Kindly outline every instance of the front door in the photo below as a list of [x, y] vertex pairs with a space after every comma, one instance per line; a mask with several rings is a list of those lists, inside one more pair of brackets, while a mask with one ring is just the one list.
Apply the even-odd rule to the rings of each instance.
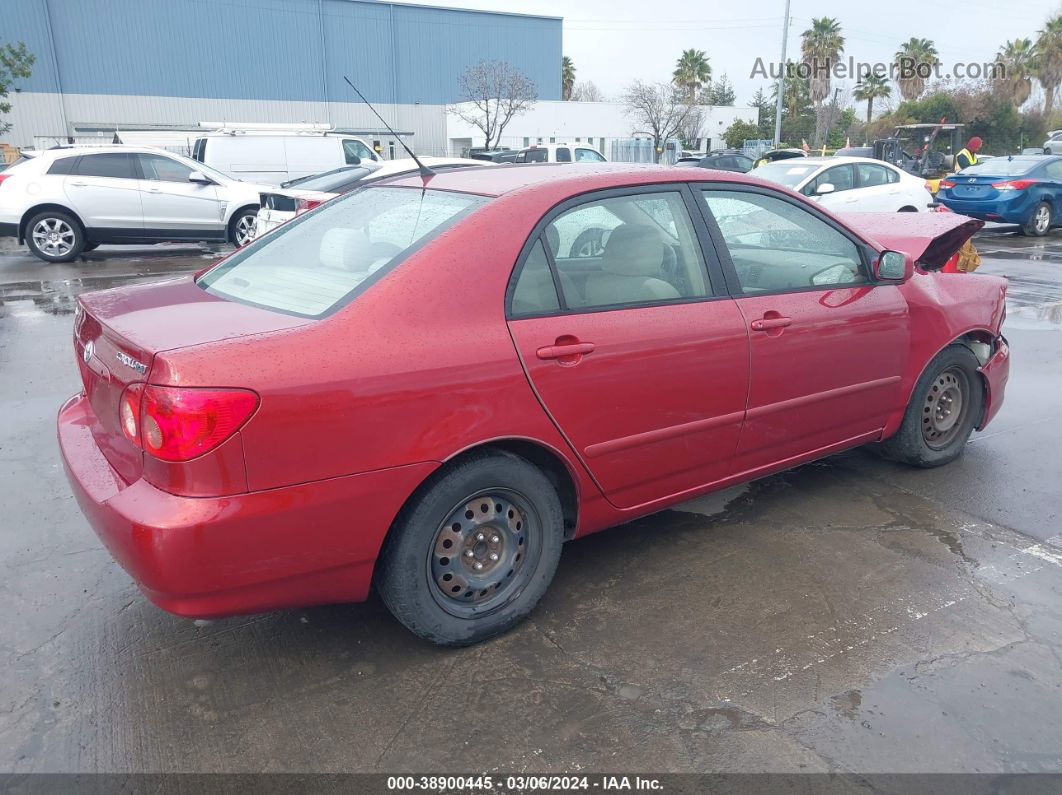
[[83, 155], [64, 182], [64, 189], [72, 208], [90, 230], [111, 230], [119, 236], [140, 233], [143, 228], [143, 220], [138, 173], [133, 154], [120, 152]]
[[162, 237], [216, 238], [225, 234], [224, 214], [225, 208], [215, 185], [190, 182], [188, 178], [194, 169], [178, 160], [157, 154], [138, 154], [142, 175], [142, 203], [146, 235]]
[[792, 200], [745, 188], [711, 189], [701, 191], [724, 267], [728, 267], [739, 309], [750, 332], [751, 370], [747, 416], [735, 463], [736, 473], [780, 464], [881, 430], [888, 414], [903, 404], [901, 383], [909, 348], [908, 304], [895, 284], [873, 284], [860, 245], [838, 226]]
[[744, 415], [748, 370], [748, 332], [735, 302], [725, 295], [721, 273], [713, 261], [716, 278], [709, 278], [683, 188], [670, 190], [602, 192], [574, 200], [557, 212], [525, 251], [510, 300], [509, 327], [529, 379], [547, 412], [613, 504], [626, 509], [686, 491], [728, 475]]

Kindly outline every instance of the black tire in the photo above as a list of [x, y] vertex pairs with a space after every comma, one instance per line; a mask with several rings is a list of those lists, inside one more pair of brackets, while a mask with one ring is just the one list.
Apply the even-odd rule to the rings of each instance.
[[1028, 219], [1022, 226], [1022, 230], [1026, 236], [1045, 236], [1049, 231], [1053, 222], [1052, 212], [1050, 204], [1044, 201], [1040, 201], [1034, 208]]
[[[439, 645], [460, 646], [474, 644], [507, 631], [531, 613], [555, 574], [563, 542], [563, 517], [558, 495], [546, 476], [527, 460], [507, 452], [493, 452], [472, 456], [441, 471], [405, 505], [386, 539], [375, 573], [376, 588], [391, 613], [414, 634]], [[482, 572], [472, 571], [477, 564], [484, 568]]]
[[909, 212], [917, 212], [917, 207], [909, 206], [910, 205], [899, 208], [898, 212], [902, 213]]
[[58, 263], [74, 261], [83, 251], [86, 243], [84, 231], [79, 221], [70, 213], [58, 210], [48, 210], [31, 217], [25, 227], [25, 240], [28, 248], [35, 256], [49, 263]]
[[[931, 468], [949, 463], [960, 456], [983, 411], [984, 399], [984, 384], [978, 369], [978, 360], [966, 345], [954, 344], [947, 347], [931, 361], [917, 382], [900, 427], [896, 434], [881, 443], [881, 451], [889, 458], [915, 467]], [[952, 410], [957, 414], [945, 432], [941, 430], [951, 419]], [[955, 398], [953, 390], [957, 390], [962, 394]]]
[[[250, 206], [239, 209], [230, 220], [228, 233], [230, 242], [237, 247], [241, 247], [253, 241], [254, 237], [253, 231], [255, 227], [257, 217], [258, 207], [254, 206]], [[249, 224], [252, 231], [251, 236], [245, 238], [243, 225], [245, 222]]]

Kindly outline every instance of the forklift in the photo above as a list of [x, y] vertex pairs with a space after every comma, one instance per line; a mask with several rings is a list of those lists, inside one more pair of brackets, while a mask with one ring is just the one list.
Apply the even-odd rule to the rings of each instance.
[[955, 157], [965, 144], [964, 124], [949, 124], [943, 119], [937, 124], [912, 124], [896, 126], [888, 138], [874, 140], [873, 145], [873, 157], [889, 163], [926, 180], [927, 188], [933, 196], [937, 193], [941, 179], [955, 170]]

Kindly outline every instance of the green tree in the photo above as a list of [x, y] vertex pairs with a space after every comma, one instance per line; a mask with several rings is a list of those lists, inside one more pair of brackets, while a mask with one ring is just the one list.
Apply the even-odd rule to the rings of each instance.
[[683, 51], [677, 62], [673, 75], [673, 83], [686, 94], [687, 102], [693, 103], [701, 88], [711, 81], [711, 68], [704, 50], [688, 49]]
[[1036, 47], [1038, 57], [1036, 75], [1044, 91], [1044, 105], [1043, 116], [1050, 117], [1053, 107], [1055, 94], [1062, 79], [1062, 14], [1049, 18], [1043, 29], [1039, 31]]
[[[6, 101], [11, 84], [18, 79], [25, 79], [31, 77], [31, 68], [35, 62], [35, 58], [29, 51], [23, 41], [15, 44], [8, 43], [0, 46], [0, 114], [6, 114], [10, 112], [12, 107], [10, 103]], [[11, 129], [11, 123], [0, 120], [0, 134], [5, 133]]]
[[863, 101], [867, 102], [866, 123], [870, 125], [873, 115], [873, 106], [876, 99], [890, 97], [891, 89], [885, 76], [873, 73], [865, 74], [856, 86], [853, 96], [858, 101]]
[[728, 148], [741, 148], [745, 140], [754, 139], [758, 139], [760, 134], [758, 125], [753, 123], [744, 121], [739, 119], [734, 122], [725, 131], [723, 135], [724, 140]]
[[814, 139], [817, 146], [821, 143], [825, 132], [826, 114], [825, 101], [830, 95], [830, 84], [832, 65], [844, 50], [844, 40], [839, 22], [835, 19], [827, 17], [812, 19], [811, 27], [802, 33], [801, 54], [802, 60], [810, 71], [809, 80], [810, 96], [816, 110], [816, 126]]
[[939, 64], [939, 57], [934, 43], [930, 40], [913, 37], [903, 44], [894, 57], [895, 65], [899, 71], [897, 80], [902, 98], [906, 100], [913, 100], [918, 98], [925, 90], [927, 78], [919, 75], [916, 71], [917, 67], [933, 67]]
[[[810, 96], [809, 80], [799, 77], [797, 64], [790, 61], [786, 66], [783, 94], [781, 136], [783, 141], [788, 141], [798, 146], [803, 140], [812, 138], [817, 120]], [[772, 84], [772, 134], [764, 137], [773, 137], [773, 109], [777, 100], [778, 84]]]
[[766, 95], [761, 86], [756, 92], [748, 104], [749, 107], [757, 108], [758, 114], [759, 138], [764, 139], [773, 137], [774, 117], [774, 113], [775, 109], [774, 105]]
[[708, 93], [708, 104], [715, 106], [733, 106], [736, 101], [736, 94], [732, 84], [725, 73], [717, 81], [713, 82]]
[[562, 96], [563, 100], [571, 100], [576, 77], [576, 69], [572, 60], [569, 56], [563, 56], [562, 61]]
[[1031, 39], [1025, 38], [1005, 42], [997, 55], [997, 61], [1005, 68], [1005, 79], [1001, 81], [1000, 88], [1015, 106], [1019, 108], [1028, 100], [1032, 89], [1032, 77], [1036, 70], [1036, 49]]

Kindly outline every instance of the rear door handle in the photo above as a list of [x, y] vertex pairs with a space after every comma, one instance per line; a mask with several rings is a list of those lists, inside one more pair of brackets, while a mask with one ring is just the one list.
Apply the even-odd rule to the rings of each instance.
[[73, 186], [86, 186], [87, 183], [86, 183], [82, 181], [72, 181], [69, 183]]
[[783, 328], [792, 324], [792, 319], [788, 317], [773, 317], [754, 320], [750, 323], [751, 330], [762, 331], [778, 328]]
[[594, 343], [584, 342], [546, 346], [538, 349], [536, 353], [539, 358], [544, 360], [557, 359], [564, 357], [583, 355], [591, 353], [595, 348]]

